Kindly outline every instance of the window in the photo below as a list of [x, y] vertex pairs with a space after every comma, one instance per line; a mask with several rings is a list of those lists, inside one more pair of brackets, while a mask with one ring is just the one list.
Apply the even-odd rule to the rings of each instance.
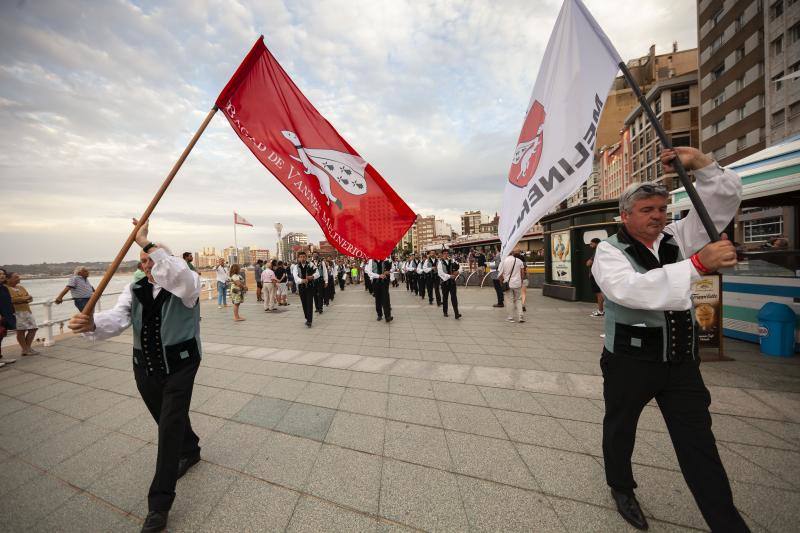
[[716, 134], [720, 132], [724, 127], [723, 122], [724, 124], [724, 119], [723, 119], [711, 125], [711, 128], [712, 134]]
[[783, 81], [779, 80], [784, 77], [784, 72], [782, 71], [776, 75], [772, 77], [772, 81], [775, 83], [775, 89], [776, 91], [780, 91], [782, 89]]
[[737, 151], [741, 151], [747, 147], [747, 143], [746, 136], [742, 136], [737, 139]]
[[661, 100], [660, 98], [656, 100], [655, 105], [655, 111], [656, 115], [659, 115], [661, 112]]
[[689, 88], [684, 88], [682, 89], [675, 89], [671, 91], [671, 106], [676, 107], [689, 105], [690, 96], [689, 92]]
[[782, 236], [783, 232], [783, 216], [775, 216], [759, 219], [746, 221], [742, 221], [744, 236], [744, 243], [765, 242], [772, 238]]
[[743, 45], [735, 50], [735, 59], [736, 61], [740, 61], [744, 58], [745, 54], [745, 50]]
[[712, 108], [716, 108], [720, 106], [724, 101], [725, 100], [725, 96], [724, 91], [723, 91], [713, 98], [713, 104]]
[[789, 117], [790, 119], [800, 115], [800, 101], [794, 103], [789, 106]]
[[652, 181], [653, 177], [653, 166], [651, 165], [652, 166], [648, 166], [646, 170], [646, 180], [648, 181]]
[[714, 81], [718, 79], [723, 75], [725, 68], [724, 63], [723, 63], [718, 66], [713, 69], [712, 69], [711, 73], [712, 81]]
[[795, 23], [788, 31], [789, 37], [792, 43], [797, 42], [800, 38], [800, 23]]
[[650, 143], [652, 139], [652, 130], [649, 128], [648, 128], [645, 133], [645, 141], [646, 143]]
[[774, 56], [781, 54], [783, 51], [783, 36], [780, 36], [774, 40], [771, 44], [772, 54]]
[[744, 24], [744, 21], [743, 14], [739, 14], [736, 18], [734, 22], [735, 31], [737, 32], [741, 30]]
[[653, 151], [652, 147], [651, 147], [647, 149], [646, 154], [646, 159], [648, 163], [652, 162], [653, 158]]
[[719, 22], [723, 15], [724, 10], [721, 6], [710, 18], [711, 26], [712, 28], [716, 26]]
[[711, 49], [712, 53], [716, 52], [720, 47], [723, 43], [723, 34], [721, 34], [715, 38], [712, 42], [711, 45]]
[[744, 75], [736, 80], [736, 90], [737, 92], [742, 90], [745, 86], [745, 80]]
[[784, 9], [783, 0], [779, 0], [773, 3], [770, 7], [770, 20], [774, 20], [775, 18], [780, 17], [783, 13]]
[[736, 109], [736, 116], [739, 121], [743, 120], [745, 116], [745, 106], [742, 106]]
[[781, 109], [781, 110], [777, 112], [772, 114], [772, 126], [775, 127], [779, 126], [784, 124], [785, 118], [785, 113], [783, 109]]
[[673, 135], [671, 142], [673, 147], [678, 146], [691, 146], [690, 135]]
[[720, 148], [713, 151], [713, 155], [714, 159], [718, 161], [720, 160], [726, 156], [726, 150], [724, 146]]

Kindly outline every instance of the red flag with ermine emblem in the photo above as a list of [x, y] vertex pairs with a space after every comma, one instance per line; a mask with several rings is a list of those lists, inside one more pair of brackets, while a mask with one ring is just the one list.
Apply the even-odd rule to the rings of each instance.
[[364, 258], [383, 258], [388, 256], [417, 217], [414, 213], [377, 171], [351, 147], [305, 97], [267, 49], [261, 36], [217, 99], [216, 104], [225, 115], [236, 133], [258, 159], [295, 197], [317, 221], [329, 242], [343, 254]]

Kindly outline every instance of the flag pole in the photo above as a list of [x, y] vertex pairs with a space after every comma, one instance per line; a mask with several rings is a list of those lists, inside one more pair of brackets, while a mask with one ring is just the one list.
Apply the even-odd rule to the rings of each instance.
[[234, 211], [234, 225], [233, 223], [234, 229], [234, 244], [236, 261], [237, 263], [241, 263], [239, 256], [238, 242], [236, 226], [236, 214]]
[[91, 316], [97, 302], [102, 295], [108, 284], [135, 240], [135, 236], [141, 227], [145, 224], [180, 168], [218, 109], [215, 104], [211, 109], [183, 152], [172, 168], [170, 172], [141, 216], [114, 260], [108, 268], [100, 282], [82, 311], [84, 315]]
[[[712, 242], [720, 240], [720, 236], [694, 186], [681, 162], [679, 157], [675, 157], [670, 163], [676, 171], [681, 182], [695, 210]], [[620, 62], [619, 66], [624, 76], [637, 98], [655, 131], [664, 149], [672, 149], [672, 145], [661, 124], [646, 99], [636, 81], [633, 77], [625, 62]]]

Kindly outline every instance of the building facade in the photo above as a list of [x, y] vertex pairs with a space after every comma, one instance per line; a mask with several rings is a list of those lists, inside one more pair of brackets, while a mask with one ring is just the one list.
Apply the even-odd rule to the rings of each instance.
[[291, 232], [281, 237], [281, 255], [284, 261], [293, 261], [295, 258], [295, 251], [301, 248], [295, 248], [299, 245], [302, 247], [307, 247], [308, 243], [308, 237], [305, 233]]
[[726, 165], [764, 149], [766, 142], [764, 36], [764, 17], [762, 1], [734, 0], [699, 0], [697, 14], [700, 92], [701, 96], [700, 125], [700, 147], [702, 151], [713, 156], [720, 164]]
[[414, 224], [415, 227], [416, 245], [415, 251], [419, 251], [423, 249], [432, 242], [435, 236], [435, 215], [427, 216], [417, 215], [417, 218]]
[[466, 211], [461, 216], [461, 235], [472, 235], [480, 232], [479, 227], [481, 223], [482, 219], [481, 211]]
[[785, 79], [800, 71], [800, 3], [796, 0], [778, 0], [768, 4], [768, 8], [763, 10], [766, 44], [765, 54], [766, 76], [766, 142], [769, 147], [787, 138], [800, 134], [800, 77]]

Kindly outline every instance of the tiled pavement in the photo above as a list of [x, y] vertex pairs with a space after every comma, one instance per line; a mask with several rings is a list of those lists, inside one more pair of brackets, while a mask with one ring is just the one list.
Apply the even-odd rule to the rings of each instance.
[[[296, 297], [283, 313], [265, 314], [252, 299], [242, 306], [246, 322], [232, 323], [229, 310], [203, 303], [204, 356], [192, 402], [192, 422], [201, 438], [203, 460], [180, 481], [169, 528], [190, 531], [404, 531], [409, 529], [456, 531], [625, 531], [605, 485], [600, 441], [603, 409], [598, 362], [601, 322], [588, 316], [591, 305], [551, 300], [531, 290], [527, 324], [507, 324], [504, 311], [491, 308], [492, 290], [460, 289], [463, 320], [444, 319], [438, 310], [398, 289], [392, 292], [396, 320], [389, 325], [376, 322], [371, 301], [361, 288], [350, 287], [306, 330]], [[146, 512], [145, 496], [155, 461], [155, 425], [139, 399], [130, 368], [130, 335], [104, 343], [72, 337], [0, 371], [0, 531], [137, 531]], [[755, 531], [789, 531], [797, 529], [795, 514], [800, 507], [800, 365], [797, 360], [764, 359], [752, 345], [726, 340], [727, 351], [736, 361], [701, 365], [713, 399], [714, 429], [738, 505]], [[706, 527], [681, 476], [659, 409], [652, 405], [642, 414], [634, 458], [639, 496], [654, 531], [683, 531]]]

